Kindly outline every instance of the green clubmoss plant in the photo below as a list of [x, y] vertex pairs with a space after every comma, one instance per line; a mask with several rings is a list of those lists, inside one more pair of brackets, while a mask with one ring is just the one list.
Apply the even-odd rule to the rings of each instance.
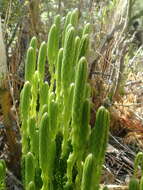
[[28, 185], [27, 190], [36, 190], [35, 184], [32, 180]]
[[136, 155], [134, 163], [134, 173], [133, 175], [136, 179], [138, 172], [138, 167], [141, 166], [141, 174], [143, 177], [143, 153], [141, 152], [140, 152]]
[[102, 167], [104, 160], [107, 143], [108, 139], [109, 125], [110, 120], [109, 113], [103, 106], [99, 108], [96, 115], [96, 120], [94, 128], [93, 127], [90, 139], [90, 146], [91, 150], [90, 150], [92, 154], [93, 154], [96, 159], [95, 166], [95, 171], [94, 176], [96, 180], [95, 181], [93, 189], [96, 190], [100, 189], [99, 188], [100, 179], [101, 175]]
[[133, 177], [133, 178], [130, 179], [129, 186], [129, 190], [140, 190], [139, 187], [139, 183], [138, 179], [137, 179]]
[[6, 176], [6, 168], [5, 161], [4, 160], [0, 160], [0, 190], [5, 190], [6, 188], [6, 182], [5, 184]]
[[95, 159], [93, 154], [90, 154], [86, 157], [85, 162], [83, 168], [83, 173], [81, 185], [81, 190], [88, 190], [86, 189], [91, 190], [93, 190], [94, 185], [95, 181], [96, 180], [92, 177], [95, 175], [91, 175], [94, 173], [95, 169], [94, 166], [95, 168]]
[[25, 157], [25, 189], [28, 189], [28, 186], [31, 181], [34, 181], [35, 173], [35, 159], [32, 153], [30, 152], [29, 151]]

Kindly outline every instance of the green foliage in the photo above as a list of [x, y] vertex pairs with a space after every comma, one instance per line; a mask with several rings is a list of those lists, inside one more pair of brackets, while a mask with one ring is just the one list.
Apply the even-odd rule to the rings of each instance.
[[89, 42], [89, 38], [88, 34], [86, 34], [82, 36], [80, 44], [78, 56], [78, 61], [81, 57], [85, 56], [86, 56], [86, 55], [88, 48]]
[[48, 115], [49, 114], [45, 113], [44, 114], [42, 117], [40, 125], [39, 136], [39, 160], [40, 166], [43, 171], [43, 172], [47, 172], [47, 165], [45, 165], [46, 162], [48, 158], [48, 152], [47, 148], [48, 144], [49, 128], [49, 120]]
[[83, 36], [90, 33], [91, 27], [90, 23], [87, 23], [84, 28], [83, 31], [82, 37]]
[[50, 100], [52, 101], [49, 101], [48, 107], [49, 119], [49, 126], [51, 134], [51, 138], [54, 139], [56, 138], [58, 124], [57, 121], [58, 117], [57, 119], [58, 113], [58, 106], [57, 102], [54, 101], [54, 100]]
[[59, 32], [57, 27], [59, 27], [55, 24], [53, 24], [49, 32], [47, 47], [47, 53], [49, 64], [52, 68], [52, 65], [55, 64], [56, 60], [59, 47]]
[[139, 190], [139, 183], [138, 179], [134, 178], [131, 178], [129, 184], [129, 190]]
[[39, 159], [40, 167], [42, 171], [43, 186], [42, 189], [45, 190], [49, 188], [49, 186], [52, 186], [52, 179], [55, 156], [56, 147], [55, 140], [51, 138], [50, 137], [50, 127], [49, 118], [47, 113], [44, 113], [44, 114], [41, 120], [39, 135]]
[[57, 133], [56, 140], [55, 139], [56, 143], [56, 154], [55, 161], [54, 166], [55, 164], [54, 170], [54, 174], [53, 178], [54, 176], [53, 182], [54, 180], [53, 186], [54, 184], [54, 189], [63, 190], [64, 185], [66, 181], [65, 175], [67, 166], [67, 162], [66, 158], [67, 160], [66, 156], [63, 160], [61, 157], [62, 145], [63, 136], [62, 133], [58, 132], [60, 133]]
[[[141, 152], [140, 152], [136, 155], [134, 163], [134, 172], [132, 178], [130, 179], [129, 186], [129, 190], [142, 190], [143, 188], [143, 153]], [[141, 167], [141, 179], [139, 180], [138, 178], [138, 174], [139, 166]]]
[[44, 81], [45, 69], [46, 54], [47, 52], [47, 46], [45, 42], [43, 42], [40, 47], [38, 59], [38, 69], [39, 79], [41, 82]]
[[47, 82], [43, 82], [45, 83], [41, 83], [40, 88], [39, 96], [41, 97], [39, 97], [40, 101], [39, 99], [40, 103], [40, 109], [41, 107], [42, 109], [43, 105], [48, 104], [48, 98], [49, 86]]
[[5, 182], [6, 176], [6, 166], [4, 160], [0, 160], [0, 190], [5, 190], [6, 186]]
[[67, 95], [67, 91], [69, 87], [71, 80], [71, 75], [69, 74], [73, 73], [70, 71], [73, 69], [72, 65], [74, 58], [73, 54], [74, 50], [74, 43], [75, 33], [75, 29], [72, 27], [70, 27], [66, 34], [65, 39], [64, 49], [63, 52], [63, 58], [61, 74], [61, 78], [62, 86], [64, 93], [65, 99]]
[[90, 141], [90, 144], [91, 154], [92, 152], [96, 159], [95, 168], [95, 180], [96, 178], [95, 185], [95, 190], [98, 190], [99, 186], [100, 179], [102, 167], [102, 165], [104, 161], [104, 157], [107, 144], [108, 139], [109, 125], [109, 113], [104, 107], [100, 107], [97, 112], [96, 116], [96, 120], [94, 128], [92, 129]]
[[34, 154], [37, 159], [39, 155], [39, 149], [36, 148], [39, 147], [39, 140], [36, 129], [36, 119], [33, 117], [28, 120], [28, 123], [29, 127], [28, 125], [29, 132], [28, 132], [30, 140], [30, 151]]
[[72, 26], [77, 27], [78, 23], [78, 15], [79, 17], [78, 9], [76, 9], [71, 13], [70, 20], [70, 24], [72, 24]]
[[[87, 82], [88, 68], [86, 56], [88, 52], [89, 40], [89, 34], [90, 28], [89, 23], [85, 25], [81, 38], [77, 36], [78, 30], [78, 24], [79, 14], [77, 9], [67, 14], [62, 34], [61, 27], [61, 19], [59, 15], [56, 16], [50, 30], [47, 45], [44, 41], [40, 47], [38, 57], [36, 53], [37, 45], [37, 41], [35, 37], [31, 39], [30, 47], [28, 50], [26, 61], [25, 77], [26, 81], [21, 94], [21, 106], [20, 104], [22, 126], [21, 130], [22, 138], [23, 155], [25, 162], [24, 172], [26, 188], [40, 190], [69, 189], [74, 190], [85, 189], [91, 185], [91, 189], [96, 190], [99, 185], [99, 180], [101, 173], [101, 167], [103, 163], [106, 148], [109, 125], [109, 112], [103, 107], [97, 112], [95, 128], [91, 131], [89, 123], [90, 119], [90, 88]], [[45, 82], [45, 65], [47, 61], [50, 75], [50, 81]], [[94, 144], [96, 144], [98, 152], [95, 149]], [[86, 178], [90, 174], [92, 178]], [[62, 37], [62, 43], [61, 45], [60, 37]], [[37, 65], [35, 64], [35, 60], [37, 60]], [[100, 143], [101, 149], [98, 144], [98, 143]]]
[[68, 14], [66, 16], [64, 26], [62, 40], [62, 46], [64, 47], [65, 38], [66, 30], [67, 26], [70, 24], [70, 20], [72, 12], [68, 12]]
[[61, 85], [61, 72], [62, 66], [63, 52], [63, 48], [61, 48], [58, 53], [57, 63], [56, 67], [57, 65], [56, 76], [56, 92], [58, 99], [60, 95]]
[[34, 71], [35, 73], [35, 49], [34, 51], [33, 47], [29, 47], [28, 51], [27, 52], [26, 62], [25, 67], [25, 81], [27, 81], [32, 82]]
[[94, 175], [93, 174], [95, 170], [94, 166], [95, 160], [94, 155], [92, 154], [90, 154], [86, 157], [83, 169], [83, 174], [81, 186], [81, 190], [85, 190], [89, 189], [87, 190], [92, 190], [94, 188], [95, 178], [93, 178]]
[[143, 175], [140, 180], [140, 190], [143, 190]]
[[81, 130], [79, 131], [80, 139], [81, 146], [83, 146], [83, 152], [85, 147], [86, 148], [85, 146], [84, 148], [84, 143], [86, 143], [89, 139], [88, 140], [89, 136], [90, 129], [89, 125], [90, 117], [90, 104], [88, 99], [86, 99], [83, 103], [82, 113], [81, 124]]
[[79, 130], [75, 128], [77, 127], [75, 126], [80, 126], [81, 118], [81, 114], [82, 106], [85, 95], [85, 88], [87, 77], [87, 63], [85, 58], [81, 58], [81, 60], [80, 60], [78, 65], [77, 74], [75, 82], [75, 88], [73, 100], [72, 116], [73, 122], [73, 126], [74, 128], [72, 129]]
[[27, 81], [24, 85], [23, 89], [21, 93], [21, 102], [20, 106], [21, 110], [20, 109], [21, 114], [21, 118], [23, 122], [22, 123], [21, 131], [22, 135], [22, 153], [25, 155], [28, 151], [29, 147], [28, 146], [28, 121], [30, 109], [31, 93], [31, 85], [29, 81]]
[[27, 190], [35, 190], [36, 189], [35, 185], [33, 181], [31, 181], [28, 185]]
[[136, 155], [134, 163], [134, 177], [137, 177], [137, 175], [139, 164], [141, 167], [141, 174], [143, 177], [143, 153], [141, 152], [140, 152]]
[[31, 93], [31, 86], [28, 80], [24, 85], [21, 96], [21, 118], [23, 119], [27, 119], [28, 117], [30, 107]]
[[29, 185], [30, 182], [33, 181], [34, 181], [35, 173], [35, 159], [32, 153], [30, 152], [29, 151], [25, 157], [25, 188], [27, 189]]
[[[61, 18], [58, 14], [54, 19], [54, 23], [50, 29], [47, 43], [43, 42], [40, 47], [38, 57], [37, 55], [39, 38], [33, 37], [30, 43], [26, 58], [25, 71], [25, 84], [21, 93], [20, 108], [21, 119], [22, 125], [21, 129], [22, 141], [22, 150], [24, 161], [24, 173], [26, 189], [43, 189], [41, 190], [68, 189], [76, 190], [83, 189], [91, 189], [95, 190], [99, 189], [99, 182], [108, 138], [109, 124], [109, 112], [103, 107], [99, 108], [96, 115], [96, 122], [92, 131], [89, 124], [90, 118], [90, 97], [91, 91], [87, 79], [88, 74], [86, 57], [88, 53], [89, 41], [89, 36], [91, 28], [90, 23], [86, 23], [80, 34], [78, 23], [80, 15], [77, 8], [67, 14], [66, 18]], [[98, 16], [100, 22], [97, 36], [100, 32], [100, 27], [103, 32], [105, 25], [108, 19], [108, 12], [113, 11], [117, 1], [105, 1], [105, 6], [102, 11], [95, 11], [92, 16], [95, 21]], [[143, 154], [139, 153], [135, 161], [134, 176], [129, 185], [129, 189], [139, 189], [138, 181], [135, 179], [139, 165], [141, 166], [142, 176], [143, 174]], [[42, 2], [42, 7], [49, 7], [48, 16], [53, 18], [54, 12], [57, 12], [58, 1]], [[20, 1], [12, 0], [10, 5], [14, 14], [9, 20], [15, 18], [15, 15], [20, 15], [17, 7], [21, 7], [22, 4], [26, 4], [26, 9], [28, 5], [28, 1]], [[4, 180], [5, 176], [4, 165], [0, 163], [0, 179]], [[9, 3], [8, 0], [0, 2], [0, 9], [3, 11]], [[65, 5], [73, 7], [74, 1], [63, 1], [62, 5], [65, 9]], [[50, 75], [45, 83], [45, 71], [47, 61]], [[141, 16], [142, 12], [139, 14], [131, 15], [133, 19]], [[17, 22], [10, 22], [5, 24], [15, 26]], [[84, 11], [83, 15], [87, 18], [89, 13]], [[140, 183], [140, 190], [142, 189], [142, 177]], [[62, 13], [59, 5], [58, 13]], [[64, 20], [63, 29], [61, 28]], [[67, 10], [62, 11], [67, 13]], [[52, 12], [51, 10], [57, 10]]]
[[33, 61], [35, 64], [36, 66], [36, 57], [37, 45], [38, 45], [37, 42], [38, 44], [37, 39], [35, 36], [31, 39], [30, 44], [29, 46], [33, 48], [34, 52], [34, 56]]

